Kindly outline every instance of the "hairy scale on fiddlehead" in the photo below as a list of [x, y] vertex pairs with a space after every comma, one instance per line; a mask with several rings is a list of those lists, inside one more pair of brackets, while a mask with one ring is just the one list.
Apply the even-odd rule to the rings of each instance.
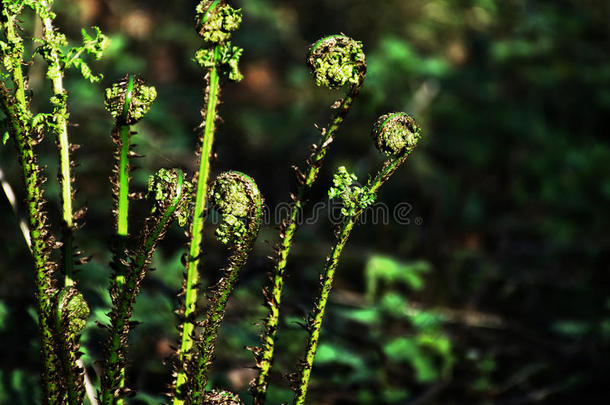
[[84, 328], [90, 313], [90, 310], [82, 294], [73, 286], [67, 286], [58, 292], [55, 298], [55, 309], [56, 325], [55, 336], [57, 341], [60, 346], [60, 359], [63, 372], [63, 391], [66, 395], [68, 404], [78, 405], [82, 404], [85, 391], [84, 386], [83, 369], [78, 365], [77, 361], [80, 355], [79, 348], [80, 333]]
[[358, 95], [366, 74], [366, 66], [362, 43], [343, 35], [334, 35], [323, 38], [312, 45], [307, 62], [314, 76], [317, 85], [334, 89], [347, 85], [351, 86], [347, 95], [332, 106], [337, 109], [328, 126], [322, 129], [319, 143], [313, 146], [313, 151], [307, 161], [306, 171], [302, 172], [295, 167], [299, 185], [289, 217], [282, 224], [280, 231], [281, 242], [277, 248], [274, 268], [271, 278], [271, 285], [264, 289], [265, 303], [269, 310], [262, 338], [262, 347], [251, 348], [255, 355], [259, 374], [252, 384], [251, 389], [255, 405], [264, 405], [269, 376], [273, 360], [274, 349], [277, 332], [285, 269], [297, 226], [297, 218], [306, 202], [307, 195], [317, 179], [325, 157], [336, 134], [350, 109], [354, 99]]
[[101, 402], [105, 405], [118, 403], [123, 396], [127, 395], [131, 391], [124, 387], [124, 371], [126, 360], [127, 340], [129, 331], [132, 324], [130, 320], [134, 303], [142, 281], [145, 276], [157, 243], [162, 239], [169, 224], [173, 218], [177, 218], [179, 223], [184, 224], [191, 203], [192, 185], [184, 180], [183, 172], [178, 169], [161, 169], [153, 176], [149, 176], [148, 197], [152, 204], [150, 216], [146, 219], [142, 235], [134, 251], [127, 254], [122, 261], [125, 267], [123, 288], [113, 290], [112, 295], [113, 306], [109, 315], [110, 319], [109, 333], [102, 381]]
[[[41, 342], [43, 403], [54, 404], [59, 403], [63, 398], [61, 394], [61, 379], [57, 354], [57, 348], [53, 338], [54, 323], [52, 318], [53, 310], [52, 298], [55, 293], [54, 275], [57, 265], [50, 259], [51, 251], [56, 242], [50, 232], [46, 210], [46, 201], [43, 195], [43, 184], [46, 180], [40, 167], [33, 147], [42, 140], [42, 132], [32, 124], [32, 116], [26, 96], [27, 82], [24, 78], [22, 66], [25, 62], [23, 41], [20, 36], [19, 18], [24, 6], [33, 6], [36, 2], [27, 2], [3, 0], [0, 12], [0, 22], [3, 38], [0, 42], [0, 52], [5, 72], [0, 75], [4, 82], [0, 85], [0, 107], [8, 120], [9, 132], [16, 146], [17, 155], [23, 176], [25, 195], [30, 233], [35, 274], [35, 291]], [[12, 82], [12, 90], [7, 89], [5, 83]]]
[[343, 249], [355, 224], [364, 210], [373, 203], [380, 188], [407, 158], [418, 142], [421, 137], [420, 130], [411, 117], [404, 113], [392, 113], [380, 117], [373, 128], [373, 135], [377, 148], [388, 156], [380, 171], [362, 187], [353, 184], [357, 178], [343, 167], [339, 169], [333, 180], [333, 186], [329, 191], [329, 198], [341, 198], [344, 205], [343, 214], [344, 220], [339, 226], [335, 234], [336, 240], [327, 259], [321, 281], [320, 292], [314, 303], [314, 307], [306, 322], [306, 328], [309, 334], [305, 358], [301, 363], [297, 375], [293, 377], [295, 396], [293, 405], [304, 405], [312, 368], [319, 340], [321, 328], [336, 269]]
[[50, 114], [39, 114], [34, 120], [48, 127], [55, 135], [58, 148], [60, 164], [58, 174], [61, 190], [62, 218], [63, 222], [62, 237], [62, 269], [65, 274], [65, 285], [72, 285], [74, 261], [78, 253], [73, 245], [73, 233], [78, 226], [76, 222], [84, 213], [84, 209], [74, 212], [72, 205], [75, 194], [73, 187], [74, 178], [71, 173], [71, 167], [75, 165], [71, 160], [70, 154], [79, 148], [79, 145], [71, 144], [68, 137], [68, 122], [69, 116], [67, 104], [68, 94], [64, 87], [63, 81], [65, 72], [73, 66], [79, 69], [84, 78], [92, 82], [100, 81], [102, 75], [93, 75], [90, 68], [82, 58], [83, 53], [90, 54], [96, 59], [101, 58], [104, 50], [109, 44], [108, 38], [102, 34], [98, 27], [93, 27], [95, 34], [94, 38], [82, 29], [83, 45], [64, 51], [68, 44], [66, 37], [54, 27], [55, 14], [51, 8], [53, 1], [38, 1], [33, 8], [42, 22], [42, 38], [34, 40], [40, 44], [35, 52], [41, 55], [48, 65], [47, 78], [51, 81], [53, 94], [50, 101], [54, 111]]
[[[143, 118], [149, 110], [157, 95], [155, 88], [151, 86], [147, 86], [139, 79], [132, 75], [128, 75], [105, 90], [105, 107], [115, 121], [115, 125], [112, 131], [112, 139], [116, 146], [114, 154], [115, 162], [111, 178], [115, 219], [116, 238], [111, 266], [114, 272], [110, 291], [113, 298], [119, 296], [126, 281], [128, 269], [126, 262], [127, 255], [126, 246], [129, 233], [128, 223], [129, 213], [129, 200], [131, 196], [129, 188], [130, 178], [130, 170], [129, 157], [139, 157], [131, 148], [131, 136], [135, 134], [131, 129], [131, 125], [135, 124]], [[121, 388], [124, 384], [124, 370], [121, 370]]]
[[208, 396], [205, 392], [208, 371], [212, 362], [217, 335], [229, 297], [234, 288], [241, 269], [245, 264], [254, 244], [261, 226], [263, 199], [253, 179], [243, 173], [235, 171], [231, 171], [220, 174], [212, 187], [211, 205], [221, 214], [221, 221], [216, 230], [216, 235], [220, 242], [230, 247], [231, 254], [228, 260], [228, 265], [223, 269], [221, 278], [209, 293], [209, 300], [204, 319], [202, 323], [203, 331], [196, 341], [187, 370], [187, 384], [191, 385], [188, 395], [188, 404], [195, 404], [224, 403], [225, 402], [209, 402]]
[[205, 70], [205, 106], [201, 112], [204, 121], [200, 127], [200, 142], [197, 149], [199, 160], [198, 171], [193, 181], [196, 186], [196, 194], [189, 235], [190, 239], [188, 253], [186, 260], [186, 277], [183, 290], [184, 303], [179, 312], [182, 318], [179, 328], [181, 339], [178, 355], [178, 367], [172, 395], [174, 405], [181, 405], [186, 397], [183, 387], [187, 379], [185, 364], [189, 364], [195, 326], [195, 314], [198, 292], [200, 257], [202, 253], [202, 240], [210, 164], [220, 95], [220, 81], [221, 75], [233, 81], [240, 81], [242, 77], [237, 66], [242, 52], [241, 48], [233, 47], [228, 41], [232, 32], [237, 29], [241, 21], [241, 10], [234, 9], [219, 0], [214, 1], [201, 1], [196, 8], [197, 16], [197, 31], [210, 46], [199, 50], [195, 56], [195, 61]]

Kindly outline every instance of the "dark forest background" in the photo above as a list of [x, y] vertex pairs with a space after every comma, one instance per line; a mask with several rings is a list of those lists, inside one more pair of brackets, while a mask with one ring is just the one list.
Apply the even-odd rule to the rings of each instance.
[[[610, 130], [610, 3], [603, 0], [307, 0], [235, 0], [233, 4], [243, 8], [244, 22], [232, 41], [245, 49], [242, 65], [245, 81], [223, 86], [222, 121], [216, 139], [214, 173], [233, 168], [254, 176], [270, 208], [287, 201], [296, 184], [289, 166], [302, 163], [317, 135], [313, 123], [324, 125], [339, 93], [316, 87], [304, 63], [309, 44], [326, 34], [344, 33], [364, 42], [369, 71], [362, 92], [332, 148], [311, 200], [324, 201], [335, 168], [344, 164], [363, 180], [383, 161], [370, 140], [370, 127], [380, 114], [398, 110], [409, 112], [423, 128], [423, 141], [406, 164], [381, 191], [380, 199], [390, 207], [407, 206], [402, 223], [358, 225], [343, 255], [324, 328], [309, 398], [310, 404], [607, 404], [610, 369]], [[193, 30], [194, 1], [66, 0], [57, 2], [58, 26], [77, 41], [82, 27], [97, 25], [113, 39], [111, 48], [93, 70], [106, 76], [100, 85], [90, 85], [72, 71], [67, 78], [72, 142], [84, 145], [76, 154], [77, 206], [88, 205], [86, 225], [77, 235], [78, 244], [93, 259], [77, 276], [93, 311], [82, 345], [89, 374], [94, 380], [104, 335], [94, 322], [106, 321], [109, 245], [112, 232], [110, 176], [112, 163], [111, 120], [103, 107], [103, 88], [127, 73], [136, 73], [158, 88], [159, 97], [145, 121], [137, 125], [137, 151], [145, 155], [133, 177], [137, 188], [144, 189], [147, 176], [156, 168], [177, 166], [193, 173], [196, 162], [193, 152], [202, 99], [202, 73], [191, 59], [202, 42]], [[0, 404], [39, 403], [39, 361], [31, 260], [8, 201], [0, 195]], [[131, 335], [129, 382], [139, 391], [133, 403], [159, 404], [171, 373], [164, 363], [177, 339], [174, 311], [182, 278], [183, 233], [176, 225], [159, 248], [134, 312], [141, 324]], [[263, 316], [261, 289], [273, 264], [267, 259], [278, 236], [273, 222], [264, 229], [230, 304], [219, 342], [213, 384], [240, 392], [246, 401], [253, 357], [242, 346], [257, 344]], [[270, 404], [291, 400], [284, 374], [295, 370], [307, 334], [296, 324], [311, 307], [320, 271], [333, 240], [332, 225], [325, 215], [300, 229], [290, 262]], [[59, 221], [56, 151], [52, 138], [38, 148], [47, 167], [49, 208], [54, 225]], [[42, 61], [29, 67], [30, 85], [38, 111], [48, 110], [49, 87]], [[208, 225], [203, 277], [207, 285], [215, 280], [224, 255]], [[19, 195], [20, 178], [11, 141], [0, 147], [0, 166]], [[41, 28], [26, 21], [26, 36]]]

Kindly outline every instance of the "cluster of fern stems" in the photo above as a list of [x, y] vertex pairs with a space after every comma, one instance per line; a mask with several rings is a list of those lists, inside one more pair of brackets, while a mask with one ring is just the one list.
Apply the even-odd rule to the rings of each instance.
[[[150, 176], [146, 193], [132, 191], [130, 187], [132, 160], [139, 157], [132, 144], [133, 126], [144, 118], [157, 96], [156, 89], [129, 73], [106, 89], [104, 104], [114, 124], [110, 137], [115, 144], [114, 165], [110, 186], [113, 197], [114, 235], [112, 247], [110, 294], [112, 304], [105, 327], [107, 334], [98, 393], [87, 395], [90, 403], [125, 404], [133, 392], [128, 377], [128, 336], [134, 324], [130, 316], [156, 247], [173, 221], [186, 229], [185, 275], [177, 321], [179, 340], [174, 358], [174, 382], [166, 391], [172, 404], [242, 404], [237, 394], [208, 385], [218, 333], [229, 298], [253, 249], [262, 223], [263, 199], [253, 178], [238, 171], [225, 172], [210, 180], [211, 162], [222, 88], [228, 81], [240, 82], [239, 61], [243, 50], [230, 42], [242, 22], [242, 12], [221, 0], [201, 1], [196, 8], [196, 30], [202, 40], [202, 48], [193, 56], [203, 73], [201, 124], [198, 130], [197, 167], [192, 175], [178, 168], [162, 169]], [[0, 73], [0, 102], [9, 137], [14, 144], [22, 175], [36, 285], [36, 297], [41, 344], [43, 403], [48, 404], [82, 404], [85, 397], [85, 370], [79, 358], [80, 335], [89, 317], [88, 304], [79, 289], [77, 271], [87, 261], [75, 245], [85, 208], [75, 209], [75, 190], [72, 155], [79, 147], [69, 142], [69, 96], [63, 84], [65, 72], [74, 67], [93, 84], [103, 78], [93, 73], [87, 62], [101, 57], [110, 40], [95, 26], [91, 35], [83, 29], [82, 44], [72, 47], [56, 26], [52, 0], [2, 0], [0, 50], [3, 64]], [[333, 103], [331, 116], [301, 169], [295, 167], [298, 185], [289, 213], [282, 223], [267, 286], [262, 290], [267, 313], [261, 335], [261, 346], [252, 348], [257, 375], [250, 385], [253, 404], [265, 404], [275, 354], [285, 273], [298, 270], [288, 262], [299, 224], [297, 220], [307, 203], [330, 148], [367, 77], [362, 43], [344, 35], [330, 35], [312, 44], [306, 59], [317, 85], [335, 90], [345, 88], [345, 94]], [[308, 337], [303, 359], [297, 362], [291, 379], [295, 405], [305, 403], [326, 307], [342, 252], [363, 211], [375, 202], [379, 190], [405, 161], [420, 139], [420, 130], [408, 114], [396, 112], [381, 116], [372, 127], [373, 142], [386, 158], [378, 172], [369, 176], [367, 184], [358, 187], [355, 176], [345, 167], [338, 168], [328, 195], [342, 202], [342, 221], [336, 226], [335, 239], [321, 273], [321, 283], [305, 323]], [[61, 220], [61, 236], [56, 240], [49, 224], [43, 185], [45, 179], [35, 147], [48, 135], [54, 136], [58, 149]], [[229, 252], [219, 280], [213, 281], [204, 298], [200, 293], [205, 219], [210, 209], [217, 211], [221, 219], [215, 235]], [[26, 68], [37, 53], [43, 57], [52, 91], [51, 111], [35, 114], [31, 111]], [[24, 45], [20, 17], [28, 11], [41, 21], [43, 35], [33, 40], [32, 47]], [[130, 221], [130, 201], [145, 198], [151, 210], [141, 224]], [[62, 255], [52, 254], [58, 248]]]

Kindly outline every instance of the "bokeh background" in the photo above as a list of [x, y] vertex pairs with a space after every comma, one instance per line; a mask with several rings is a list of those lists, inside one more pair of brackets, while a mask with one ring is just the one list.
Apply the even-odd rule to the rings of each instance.
[[[246, 49], [241, 64], [245, 80], [223, 86], [222, 122], [216, 137], [214, 173], [233, 168], [254, 176], [270, 208], [287, 201], [297, 186], [289, 166], [302, 164], [318, 134], [312, 124], [324, 125], [338, 93], [315, 87], [304, 61], [309, 44], [323, 36], [342, 32], [364, 42], [369, 69], [364, 87], [336, 140], [311, 199], [323, 202], [337, 166], [346, 165], [363, 180], [383, 162], [370, 139], [371, 124], [384, 112], [405, 110], [423, 127], [423, 142], [406, 164], [381, 191], [380, 200], [392, 207], [408, 202], [407, 223], [357, 226], [343, 255], [324, 328], [309, 397], [310, 404], [607, 404], [610, 369], [610, 150], [608, 126], [610, 115], [610, 3], [603, 0], [295, 0], [234, 0], [243, 9], [244, 23], [232, 42]], [[137, 126], [137, 151], [144, 154], [134, 175], [135, 188], [144, 189], [147, 176], [157, 168], [178, 166], [192, 173], [196, 163], [193, 152], [202, 99], [202, 73], [191, 59], [201, 43], [193, 28], [194, 1], [57, 0], [58, 26], [77, 42], [81, 27], [97, 25], [112, 38], [112, 47], [93, 70], [105, 74], [101, 85], [90, 85], [72, 71], [67, 77], [72, 141], [84, 145], [76, 154], [77, 205], [90, 208], [77, 242], [92, 259], [77, 276], [93, 311], [82, 345], [89, 375], [96, 382], [104, 335], [94, 322], [106, 322], [109, 246], [112, 230], [109, 178], [112, 164], [111, 121], [103, 108], [102, 89], [128, 72], [138, 74], [157, 87], [160, 96], [146, 119]], [[39, 403], [39, 362], [31, 260], [7, 198], [0, 196], [0, 404]], [[182, 277], [183, 231], [174, 226], [156, 253], [153, 271], [146, 279], [133, 316], [142, 323], [131, 335], [129, 382], [138, 392], [131, 404], [161, 403], [171, 370], [165, 362], [177, 338], [174, 313]], [[213, 384], [239, 392], [248, 404], [247, 384], [253, 375], [251, 354], [242, 347], [257, 344], [263, 316], [261, 290], [273, 263], [267, 258], [277, 240], [277, 228], [271, 223], [265, 227], [230, 304], [218, 345]], [[297, 324], [311, 307], [319, 273], [333, 240], [332, 225], [325, 216], [299, 230], [291, 258], [269, 404], [292, 400], [284, 375], [295, 370], [307, 336]], [[55, 226], [59, 220], [56, 152], [52, 138], [38, 148], [47, 167], [49, 212]], [[35, 110], [47, 111], [49, 91], [44, 64], [38, 60], [28, 68]], [[225, 254], [207, 227], [204, 284], [215, 281]], [[20, 178], [11, 141], [0, 147], [0, 165], [19, 196]], [[25, 17], [25, 36], [35, 35], [41, 28]]]

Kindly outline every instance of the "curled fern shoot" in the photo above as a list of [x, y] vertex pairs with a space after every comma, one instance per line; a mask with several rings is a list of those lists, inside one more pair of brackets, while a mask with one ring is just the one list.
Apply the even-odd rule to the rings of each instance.
[[[129, 234], [128, 221], [129, 216], [130, 182], [130, 170], [129, 157], [139, 157], [131, 148], [131, 136], [136, 133], [131, 131], [131, 126], [141, 120], [149, 110], [157, 95], [155, 87], [147, 86], [133, 75], [128, 75], [105, 90], [105, 107], [115, 121], [115, 125], [112, 131], [112, 139], [116, 146], [114, 155], [115, 163], [111, 179], [112, 186], [115, 220], [116, 238], [111, 266], [114, 270], [111, 287], [111, 296], [118, 296], [126, 282], [128, 268], [126, 262], [127, 254], [126, 247]], [[121, 386], [124, 386], [125, 370], [121, 370]]]
[[189, 404], [208, 404], [209, 400], [205, 393], [208, 371], [211, 365], [217, 336], [220, 324], [224, 316], [225, 309], [229, 298], [235, 286], [241, 269], [245, 264], [254, 244], [261, 226], [263, 200], [254, 180], [241, 172], [232, 171], [221, 174], [216, 180], [212, 189], [211, 203], [221, 216], [221, 221], [216, 230], [216, 235], [220, 242], [228, 246], [231, 251], [227, 266], [223, 269], [221, 278], [209, 293], [209, 302], [202, 325], [204, 331], [198, 337], [194, 347], [194, 352], [189, 369], [189, 373], [192, 377], [193, 381], [189, 397]]
[[77, 361], [80, 355], [79, 348], [80, 333], [84, 328], [90, 313], [90, 310], [82, 294], [73, 286], [66, 286], [56, 294], [55, 303], [56, 328], [55, 337], [60, 348], [59, 352], [63, 375], [63, 391], [67, 398], [67, 403], [71, 405], [78, 405], [82, 404], [85, 392], [84, 384], [83, 369], [78, 365]]
[[327, 153], [354, 100], [359, 93], [366, 74], [366, 66], [362, 43], [343, 35], [333, 35], [321, 39], [311, 46], [307, 61], [317, 85], [335, 89], [349, 85], [349, 91], [343, 99], [337, 101], [333, 106], [336, 110], [327, 127], [321, 130], [320, 140], [307, 160], [305, 172], [295, 168], [299, 185], [289, 217], [282, 224], [280, 232], [281, 241], [276, 253], [275, 264], [271, 278], [271, 285], [265, 289], [266, 304], [269, 310], [262, 338], [262, 347], [253, 349], [256, 358], [259, 374], [253, 383], [251, 389], [255, 405], [264, 405], [269, 376], [272, 365], [279, 318], [285, 269], [297, 227], [297, 218], [306, 203], [307, 196], [317, 178]]
[[132, 134], [130, 126], [136, 123], [143, 118], [156, 98], [156, 91], [154, 87], [144, 85], [142, 81], [129, 74], [124, 79], [105, 90], [105, 106], [107, 110], [115, 120], [112, 137], [119, 150], [115, 154], [117, 161], [113, 174], [113, 189], [116, 218], [116, 230], [118, 237], [125, 239], [128, 235], [129, 193], [129, 157], [135, 155], [130, 148], [130, 139]]
[[18, 160], [23, 177], [29, 229], [32, 244], [31, 249], [34, 262], [35, 278], [35, 291], [41, 342], [43, 403], [54, 404], [60, 402], [61, 377], [59, 373], [57, 352], [53, 337], [54, 323], [52, 318], [53, 310], [52, 299], [56, 291], [54, 279], [54, 275], [57, 265], [50, 258], [51, 250], [56, 244], [50, 232], [46, 209], [46, 201], [43, 195], [43, 184], [46, 180], [40, 167], [34, 147], [42, 138], [41, 132], [32, 125], [32, 116], [26, 96], [27, 82], [24, 78], [22, 67], [24, 59], [24, 48], [23, 41], [19, 34], [19, 17], [24, 6], [23, 2], [3, 2], [1, 12], [1, 24], [5, 40], [0, 42], [0, 53], [4, 67], [8, 73], [1, 76], [8, 82], [12, 82], [13, 90], [9, 90], [4, 83], [0, 84], [0, 106], [8, 121], [10, 136], [15, 143]]
[[404, 113], [392, 113], [380, 117], [373, 128], [373, 135], [377, 148], [388, 156], [380, 171], [362, 187], [355, 185], [355, 176], [347, 171], [344, 167], [340, 167], [333, 180], [333, 186], [329, 192], [329, 198], [340, 198], [344, 207], [342, 211], [344, 220], [339, 226], [336, 232], [336, 240], [327, 259], [321, 281], [320, 291], [312, 311], [307, 320], [307, 329], [309, 333], [305, 357], [296, 376], [294, 405], [304, 405], [319, 340], [321, 329], [326, 307], [341, 254], [353, 228], [363, 211], [375, 201], [379, 189], [395, 172], [405, 161], [420, 139], [420, 130], [411, 117]]
[[109, 334], [102, 380], [101, 403], [107, 405], [114, 404], [131, 391], [124, 386], [124, 370], [126, 361], [127, 339], [131, 324], [130, 319], [134, 303], [142, 281], [145, 276], [157, 243], [162, 239], [168, 226], [173, 218], [177, 218], [179, 223], [183, 225], [189, 207], [192, 187], [184, 178], [182, 171], [177, 169], [162, 169], [149, 178], [148, 195], [153, 204], [151, 214], [145, 223], [142, 235], [136, 249], [123, 261], [126, 271], [123, 285], [121, 289], [114, 289], [111, 295], [113, 303], [110, 316]]
[[195, 61], [206, 71], [205, 105], [201, 113], [204, 120], [200, 128], [201, 134], [197, 152], [199, 159], [198, 173], [193, 181], [196, 188], [195, 202], [189, 235], [190, 239], [186, 264], [186, 278], [184, 288], [184, 303], [180, 313], [183, 319], [179, 327], [181, 338], [179, 349], [179, 367], [176, 373], [173, 404], [178, 405], [184, 403], [185, 393], [184, 386], [187, 380], [186, 364], [190, 363], [191, 352], [195, 327], [195, 313], [198, 295], [199, 265], [202, 252], [203, 233], [210, 166], [220, 94], [220, 80], [222, 75], [235, 82], [243, 79], [237, 65], [242, 52], [241, 48], [233, 47], [228, 40], [232, 32], [238, 28], [241, 21], [241, 10], [234, 9], [220, 0], [213, 1], [201, 1], [196, 8], [197, 18], [197, 31], [210, 46], [199, 50], [195, 56]]

